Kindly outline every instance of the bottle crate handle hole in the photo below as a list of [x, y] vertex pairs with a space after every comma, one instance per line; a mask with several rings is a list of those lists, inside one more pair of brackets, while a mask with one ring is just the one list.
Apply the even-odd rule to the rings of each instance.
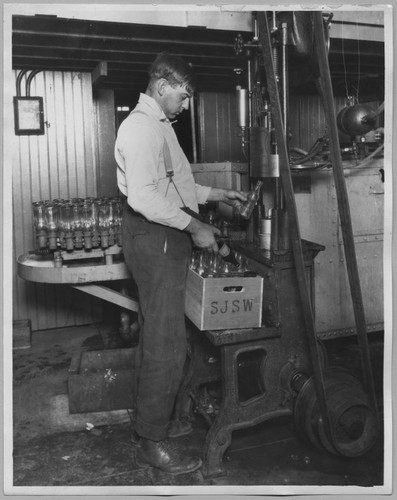
[[241, 286], [227, 286], [223, 288], [223, 291], [228, 293], [231, 292], [244, 292], [245, 287]]

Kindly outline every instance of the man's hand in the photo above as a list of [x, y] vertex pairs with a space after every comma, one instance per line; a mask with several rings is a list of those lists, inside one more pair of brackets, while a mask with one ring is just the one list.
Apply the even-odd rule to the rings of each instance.
[[218, 253], [218, 246], [214, 235], [220, 235], [221, 233], [219, 229], [214, 226], [204, 223], [192, 217], [191, 221], [185, 229], [185, 231], [190, 232], [194, 246], [208, 251], [214, 253]]
[[242, 191], [224, 189], [222, 188], [212, 188], [207, 201], [222, 201], [229, 205], [233, 207], [239, 208], [241, 206], [241, 202], [247, 201], [247, 193]]

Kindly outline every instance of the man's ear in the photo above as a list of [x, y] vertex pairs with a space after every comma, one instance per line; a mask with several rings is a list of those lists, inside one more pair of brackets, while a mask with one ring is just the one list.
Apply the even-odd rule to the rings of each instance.
[[158, 80], [157, 91], [160, 96], [163, 96], [165, 92], [166, 88], [166, 87], [168, 84], [167, 80], [164, 78], [162, 78]]

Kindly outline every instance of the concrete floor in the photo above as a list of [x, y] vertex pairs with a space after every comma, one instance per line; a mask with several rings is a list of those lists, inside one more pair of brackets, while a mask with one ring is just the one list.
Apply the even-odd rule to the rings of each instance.
[[[304, 440], [297, 431], [291, 418], [283, 418], [233, 433], [232, 443], [224, 457], [225, 475], [215, 478], [204, 478], [200, 470], [190, 474], [173, 477], [154, 469], [140, 469], [135, 465], [133, 449], [130, 443], [130, 418], [126, 410], [69, 415], [68, 405], [68, 370], [73, 354], [80, 349], [98, 349], [120, 347], [124, 344], [119, 337], [101, 324], [82, 327], [33, 333], [32, 347], [14, 351], [13, 374], [13, 485], [21, 487], [42, 486], [214, 486], [245, 485], [309, 486], [313, 485], [332, 486], [360, 486], [369, 488], [383, 484], [383, 432], [371, 452], [362, 457], [353, 459], [331, 455], [319, 450]], [[358, 364], [359, 352], [354, 338], [326, 341], [327, 352], [333, 363], [348, 366]], [[372, 335], [370, 343], [379, 407], [382, 416], [382, 376], [383, 342], [382, 333]], [[199, 455], [208, 429], [202, 418], [196, 415], [193, 422], [193, 434], [176, 439], [181, 446]]]

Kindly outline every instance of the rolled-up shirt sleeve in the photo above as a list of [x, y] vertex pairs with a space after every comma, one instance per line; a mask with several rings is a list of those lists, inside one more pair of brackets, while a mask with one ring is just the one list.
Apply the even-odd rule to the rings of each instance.
[[163, 148], [163, 140], [144, 119], [137, 118], [133, 123], [124, 123], [120, 126], [115, 148], [115, 154], [118, 165], [118, 177], [123, 181], [118, 183], [122, 191], [124, 182], [128, 204], [135, 210], [151, 221], [183, 230], [191, 222], [191, 217], [181, 210], [174, 202], [167, 199], [163, 193], [158, 190], [159, 182], [165, 183], [169, 181], [164, 172], [159, 172], [159, 165], [163, 165], [161, 160]]
[[212, 187], [195, 184], [196, 194], [197, 200], [199, 204], [204, 204], [207, 202], [211, 189], [211, 188]]

